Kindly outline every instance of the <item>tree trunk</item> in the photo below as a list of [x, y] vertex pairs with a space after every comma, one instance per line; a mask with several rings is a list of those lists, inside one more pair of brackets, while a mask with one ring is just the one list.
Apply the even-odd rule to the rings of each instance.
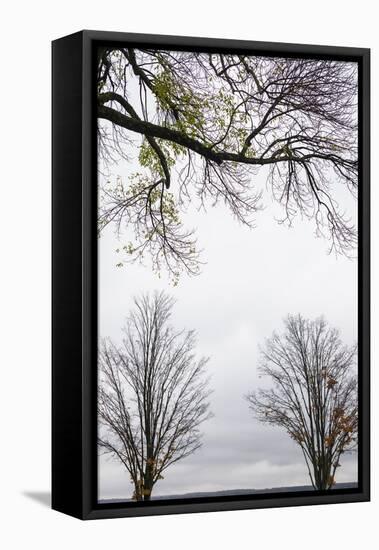
[[[143, 491], [144, 499], [145, 500], [147, 501], [151, 499], [151, 494], [153, 486], [153, 464], [149, 462], [146, 465], [144, 479], [144, 487]], [[148, 460], [152, 460], [151, 458]]]

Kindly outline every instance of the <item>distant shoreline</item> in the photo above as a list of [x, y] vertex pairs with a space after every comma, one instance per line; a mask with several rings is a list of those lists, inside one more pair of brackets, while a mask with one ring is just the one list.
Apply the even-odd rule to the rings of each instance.
[[[295, 492], [314, 491], [313, 487], [310, 485], [306, 485], [302, 486], [280, 487], [275, 488], [257, 489], [245, 489], [225, 490], [209, 492], [193, 492], [180, 494], [160, 495], [152, 496], [152, 500], [161, 500], [184, 499], [217, 497], [230, 496], [240, 496], [272, 493]], [[126, 502], [134, 502], [129, 498], [112, 498], [110, 499], [99, 499], [99, 504], [116, 504]], [[341, 489], [354, 489], [358, 488], [358, 482], [348, 482], [346, 483], [337, 483], [332, 490]]]

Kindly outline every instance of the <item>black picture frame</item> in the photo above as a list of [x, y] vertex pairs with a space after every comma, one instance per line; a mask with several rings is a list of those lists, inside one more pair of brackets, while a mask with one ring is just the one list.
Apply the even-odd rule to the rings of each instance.
[[[85, 30], [54, 41], [52, 45], [52, 92], [53, 96], [52, 149], [53, 210], [52, 371], [52, 508], [81, 519], [113, 518], [117, 517], [308, 505], [366, 501], [370, 499], [370, 182], [370, 49], [260, 42], [233, 40], [136, 34]], [[145, 45], [162, 48], [214, 51], [222, 50], [258, 54], [350, 60], [358, 62], [359, 70], [359, 195], [358, 208], [359, 254], [358, 258], [359, 312], [358, 340], [359, 344], [359, 483], [357, 489], [337, 489], [330, 493], [315, 491], [212, 498], [152, 501], [147, 503], [97, 504], [97, 454], [96, 449], [97, 415], [96, 395], [97, 385], [97, 255], [96, 234], [97, 182], [96, 169], [96, 104], [94, 94], [95, 47], [102, 43]]]

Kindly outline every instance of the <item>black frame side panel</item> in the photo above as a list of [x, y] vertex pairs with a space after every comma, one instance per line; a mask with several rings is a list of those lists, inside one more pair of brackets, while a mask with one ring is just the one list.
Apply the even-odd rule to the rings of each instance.
[[52, 138], [53, 142], [52, 151], [52, 242], [52, 306], [53, 310], [52, 325], [52, 507], [56, 510], [82, 518], [82, 389], [82, 173], [82, 33], [78, 33], [52, 43], [52, 69]]

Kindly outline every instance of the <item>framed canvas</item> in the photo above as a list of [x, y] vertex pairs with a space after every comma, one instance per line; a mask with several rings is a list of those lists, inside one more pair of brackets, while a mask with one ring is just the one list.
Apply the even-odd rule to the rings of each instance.
[[369, 339], [369, 53], [368, 49], [84, 31], [53, 41], [53, 295], [52, 508], [83, 519], [365, 501], [369, 500]]

